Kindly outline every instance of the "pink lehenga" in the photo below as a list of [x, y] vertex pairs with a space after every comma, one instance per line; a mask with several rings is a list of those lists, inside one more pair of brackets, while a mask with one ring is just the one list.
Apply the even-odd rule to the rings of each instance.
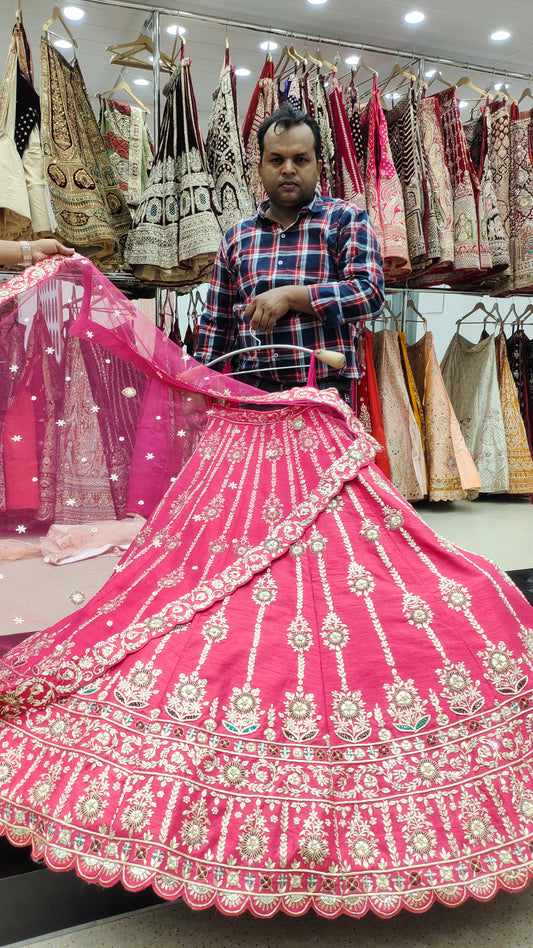
[[34, 854], [56, 870], [74, 869], [83, 878], [107, 887], [118, 881], [133, 891], [151, 886], [166, 899], [181, 897], [197, 909], [215, 905], [224, 913], [301, 914], [312, 908], [323, 916], [427, 910], [435, 900], [450, 905], [526, 887], [531, 874], [533, 810], [531, 684], [533, 673], [533, 610], [499, 568], [436, 537], [372, 462], [376, 446], [335, 392], [309, 388], [265, 395], [196, 363], [158, 332], [89, 263], [78, 258], [39, 264], [2, 290], [3, 299], [32, 293], [32, 282], [54, 276], [84, 282], [83, 306], [71, 334], [130, 363], [172, 393], [185, 441], [193, 431], [184, 466], [103, 589], [72, 617], [27, 639], [4, 657], [1, 668], [0, 829], [15, 845], [32, 845]]

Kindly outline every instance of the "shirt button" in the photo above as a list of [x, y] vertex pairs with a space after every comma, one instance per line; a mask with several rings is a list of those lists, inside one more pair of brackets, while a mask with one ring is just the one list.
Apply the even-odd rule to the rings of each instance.
[[283, 264], [283, 260], [279, 259], [281, 260], [278, 260], [278, 266], [282, 266]]
[[286, 235], [284, 234], [286, 233], [283, 233], [280, 235], [281, 239], [284, 239]]

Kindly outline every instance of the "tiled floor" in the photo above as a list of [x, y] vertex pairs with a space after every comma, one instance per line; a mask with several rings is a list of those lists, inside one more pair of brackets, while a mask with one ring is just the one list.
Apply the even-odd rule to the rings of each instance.
[[[299, 919], [279, 916], [269, 920], [258, 920], [247, 914], [230, 919], [214, 911], [194, 912], [182, 903], [172, 903], [86, 928], [71, 931], [24, 944], [24, 948], [120, 948], [231, 948], [356, 948], [456, 948], [533, 948], [533, 885], [521, 893], [513, 895], [503, 892], [487, 904], [470, 900], [458, 909], [446, 909], [439, 905], [419, 916], [404, 912], [392, 919], [383, 920], [370, 915], [358, 921], [343, 917], [333, 920], [326, 920], [310, 914]], [[482, 499], [473, 502], [419, 506], [419, 514], [436, 532], [463, 547], [486, 556], [508, 570], [533, 567], [533, 505], [527, 499], [506, 497]]]

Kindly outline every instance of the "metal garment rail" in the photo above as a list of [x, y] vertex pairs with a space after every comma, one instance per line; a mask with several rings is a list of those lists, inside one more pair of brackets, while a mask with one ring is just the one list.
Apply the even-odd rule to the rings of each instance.
[[306, 42], [336, 46], [343, 46], [400, 58], [422, 61], [426, 59], [433, 63], [504, 78], [512, 78], [529, 82], [533, 80], [533, 75], [468, 62], [439, 57], [429, 56], [425, 53], [419, 53], [364, 43], [347, 35], [332, 37], [276, 27], [269, 25], [238, 21], [223, 16], [202, 14], [150, 4], [125, 2], [121, 0], [89, 0], [87, 2], [150, 12], [180, 18], [221, 25], [226, 28], [238, 28], [273, 35], [305, 40]]

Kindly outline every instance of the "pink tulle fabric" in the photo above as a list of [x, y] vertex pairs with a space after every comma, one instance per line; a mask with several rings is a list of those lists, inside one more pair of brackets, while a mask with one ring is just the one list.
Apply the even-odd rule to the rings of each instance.
[[[119, 881], [132, 891], [151, 886], [166, 899], [182, 897], [193, 907], [270, 916], [277, 912], [392, 916], [402, 908], [422, 912], [438, 901], [450, 905], [526, 887], [531, 874], [533, 811], [531, 708], [533, 669], [533, 610], [506, 576], [492, 564], [435, 536], [372, 461], [377, 446], [336, 393], [309, 388], [264, 396], [183, 356], [87, 263], [77, 259], [25, 274], [27, 283], [66, 269], [86, 287], [80, 314], [69, 330], [144, 374], [143, 405], [153, 397], [151, 381], [167, 387], [180, 422], [181, 468], [102, 590], [72, 616], [15, 646], [0, 662], [0, 830], [16, 845], [28, 845], [55, 870], [74, 868], [81, 877], [107, 887]], [[170, 435], [161, 457], [177, 458]]]

